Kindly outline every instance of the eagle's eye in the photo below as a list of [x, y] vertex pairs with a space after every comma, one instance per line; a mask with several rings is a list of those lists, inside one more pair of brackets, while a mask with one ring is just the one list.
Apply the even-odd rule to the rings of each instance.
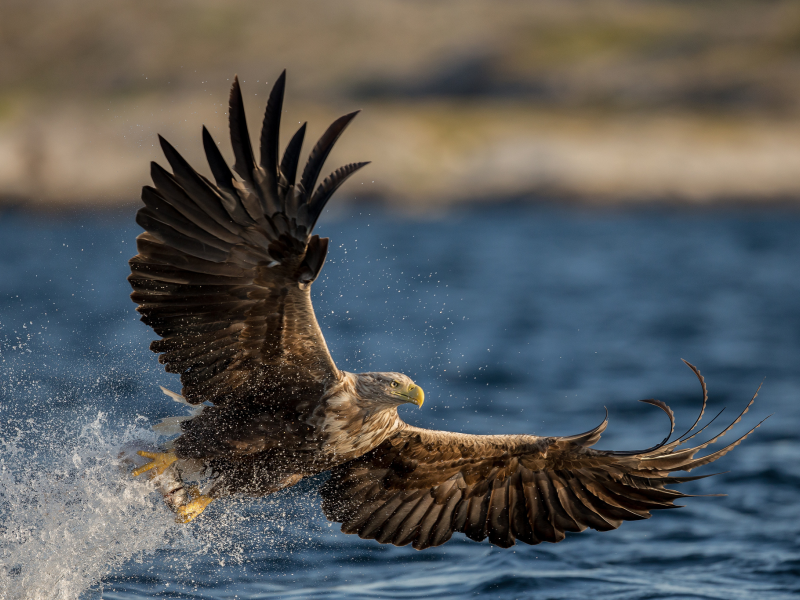
[[399, 383], [396, 381], [392, 381], [391, 383], [391, 387], [395, 388], [399, 386]]

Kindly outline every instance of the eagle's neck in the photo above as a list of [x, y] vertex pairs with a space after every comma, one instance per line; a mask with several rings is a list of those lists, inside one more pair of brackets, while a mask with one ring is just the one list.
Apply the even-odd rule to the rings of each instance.
[[323, 449], [335, 463], [344, 462], [365, 454], [379, 445], [404, 425], [397, 413], [397, 407], [363, 397], [358, 392], [357, 375], [343, 372], [343, 380], [326, 400], [324, 416], [320, 424], [324, 441]]

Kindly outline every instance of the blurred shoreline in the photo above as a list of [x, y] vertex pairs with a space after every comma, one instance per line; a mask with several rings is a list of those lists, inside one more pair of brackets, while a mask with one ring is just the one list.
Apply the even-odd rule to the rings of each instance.
[[[597, 114], [590, 111], [561, 111], [527, 107], [520, 103], [459, 104], [434, 102], [408, 105], [366, 104], [325, 165], [329, 171], [347, 162], [370, 159], [373, 163], [345, 184], [337, 196], [344, 202], [376, 201], [417, 211], [459, 204], [548, 199], [592, 205], [678, 204], [682, 205], [788, 203], [800, 201], [800, 119], [772, 120], [756, 116], [724, 117], [689, 114]], [[149, 184], [149, 161], [166, 164], [157, 143], [158, 132], [175, 145], [198, 171], [209, 177], [199, 133], [205, 123], [231, 163], [224, 106], [225, 88], [220, 87], [213, 100], [191, 96], [149, 98], [106, 106], [105, 111], [75, 106], [40, 115], [33, 130], [26, 122], [4, 128], [0, 137], [0, 205], [36, 210], [53, 210], [63, 206], [102, 207], [136, 202], [142, 186]], [[284, 126], [310, 116], [309, 136], [315, 139], [338, 114], [359, 105], [352, 103], [335, 112], [326, 106], [288, 100]], [[263, 97], [250, 94], [248, 101], [252, 140], [257, 140]], [[151, 114], [147, 122], [141, 119], [142, 112]]]
[[[524, 208], [564, 211], [581, 211], [589, 214], [612, 211], [639, 212], [655, 212], [727, 213], [740, 212], [744, 214], [778, 211], [793, 214], [800, 211], [800, 198], [793, 196], [765, 198], [740, 197], [713, 198], [700, 202], [679, 198], [650, 197], [637, 199], [627, 198], [606, 198], [599, 200], [578, 196], [561, 196], [533, 191], [525, 195], [487, 198], [465, 198], [437, 204], [412, 203], [404, 199], [376, 196], [348, 197], [346, 192], [335, 194], [328, 208], [336, 218], [346, 215], [388, 213], [411, 219], [437, 219], [455, 215], [460, 211], [513, 210]], [[136, 213], [143, 205], [141, 200], [97, 199], [90, 201], [37, 201], [11, 196], [0, 196], [0, 220], [16, 215], [36, 219], [82, 219], [89, 215], [111, 221], [123, 220], [132, 222]]]
[[142, 186], [149, 184], [148, 161], [164, 162], [156, 137], [162, 133], [200, 173], [208, 174], [200, 138], [201, 125], [207, 125], [230, 162], [226, 107], [232, 74], [239, 72], [254, 142], [271, 83], [284, 67], [289, 71], [282, 134], [283, 145], [301, 121], [309, 120], [305, 153], [333, 119], [356, 108], [362, 110], [326, 163], [329, 171], [349, 161], [372, 160], [337, 193], [337, 202], [382, 204], [419, 213], [469, 203], [556, 201], [596, 206], [680, 205], [693, 206], [800, 204], [800, 4], [782, 0], [765, 4], [754, 0], [677, 2], [662, 0], [523, 1], [443, 0], [434, 4], [394, 0], [282, 1], [233, 0], [223, 6], [209, 0], [168, 3], [126, 0], [112, 6], [102, 0], [9, 0], [0, 23], [0, 187], [0, 207], [39, 211], [136, 205]]

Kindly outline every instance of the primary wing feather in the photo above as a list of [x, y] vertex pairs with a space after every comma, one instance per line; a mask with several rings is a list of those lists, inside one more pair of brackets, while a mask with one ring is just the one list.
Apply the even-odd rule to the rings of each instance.
[[[313, 225], [306, 217], [313, 196], [293, 182], [304, 129], [292, 140], [282, 172], [278, 164], [278, 140], [285, 79], [281, 74], [270, 96], [261, 136], [260, 164], [256, 164], [247, 129], [239, 81], [235, 78], [230, 97], [230, 125], [236, 172], [243, 178], [237, 181], [207, 130], [203, 128], [203, 142], [215, 183], [198, 174], [166, 140], [159, 139], [173, 173], [154, 163], [151, 169], [154, 187], [146, 186], [141, 196], [145, 204], [136, 220], [146, 231], [137, 238], [138, 255], [130, 260], [132, 296], [144, 321], [162, 338], [151, 345], [168, 371], [181, 374], [184, 397], [190, 402], [224, 404], [233, 399], [255, 401], [276, 385], [303, 390], [305, 396], [318, 394], [340, 376], [328, 351], [310, 302], [310, 285], [318, 276], [327, 254], [328, 240], [312, 234]], [[316, 173], [337, 136], [328, 134], [309, 160]], [[313, 197], [315, 215], [331, 194]], [[344, 128], [340, 119], [334, 128], [337, 134]], [[335, 174], [336, 184], [344, 177]]]

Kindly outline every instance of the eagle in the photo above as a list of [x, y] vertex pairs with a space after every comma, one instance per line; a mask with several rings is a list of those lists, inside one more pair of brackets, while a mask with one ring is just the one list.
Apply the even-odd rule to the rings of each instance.
[[[725, 447], [701, 457], [695, 456], [731, 430], [753, 403], [755, 396], [731, 425], [704, 443], [680, 449], [706, 428], [695, 431], [706, 409], [707, 389], [700, 371], [687, 362], [701, 384], [703, 399], [699, 416], [687, 433], [673, 440], [674, 414], [664, 402], [646, 399], [669, 416], [670, 433], [662, 442], [642, 451], [606, 451], [593, 449], [609, 420], [584, 433], [565, 437], [526, 435], [475, 435], [418, 428], [405, 423], [397, 413], [400, 405], [423, 406], [424, 390], [407, 376], [396, 372], [349, 373], [336, 368], [312, 309], [310, 291], [325, 262], [330, 240], [311, 233], [324, 207], [336, 190], [367, 162], [353, 162], [337, 169], [317, 184], [323, 165], [337, 140], [359, 111], [335, 119], [314, 146], [298, 178], [298, 166], [306, 129], [304, 122], [279, 156], [279, 130], [285, 87], [285, 70], [271, 88], [261, 130], [259, 155], [253, 153], [238, 78], [234, 78], [229, 99], [230, 139], [235, 160], [232, 171], [205, 126], [201, 134], [212, 180], [194, 170], [172, 145], [158, 136], [171, 172], [154, 162], [150, 166], [153, 186], [144, 186], [136, 221], [145, 231], [137, 237], [137, 255], [130, 260], [132, 296], [142, 320], [161, 337], [150, 345], [168, 372], [180, 374], [182, 395], [196, 410], [179, 424], [180, 436], [155, 451], [138, 453], [151, 460], [133, 471], [135, 477], [149, 471], [179, 522], [191, 522], [215, 499], [235, 494], [265, 496], [326, 471], [330, 475], [319, 491], [326, 518], [342, 524], [342, 532], [385, 543], [422, 549], [443, 544], [456, 532], [503, 547], [563, 540], [566, 532], [615, 530], [624, 521], [649, 518], [652, 510], [673, 508], [686, 494], [667, 487], [708, 476], [671, 476], [711, 463], [727, 453], [761, 424]], [[199, 476], [203, 488], [188, 483]]]

